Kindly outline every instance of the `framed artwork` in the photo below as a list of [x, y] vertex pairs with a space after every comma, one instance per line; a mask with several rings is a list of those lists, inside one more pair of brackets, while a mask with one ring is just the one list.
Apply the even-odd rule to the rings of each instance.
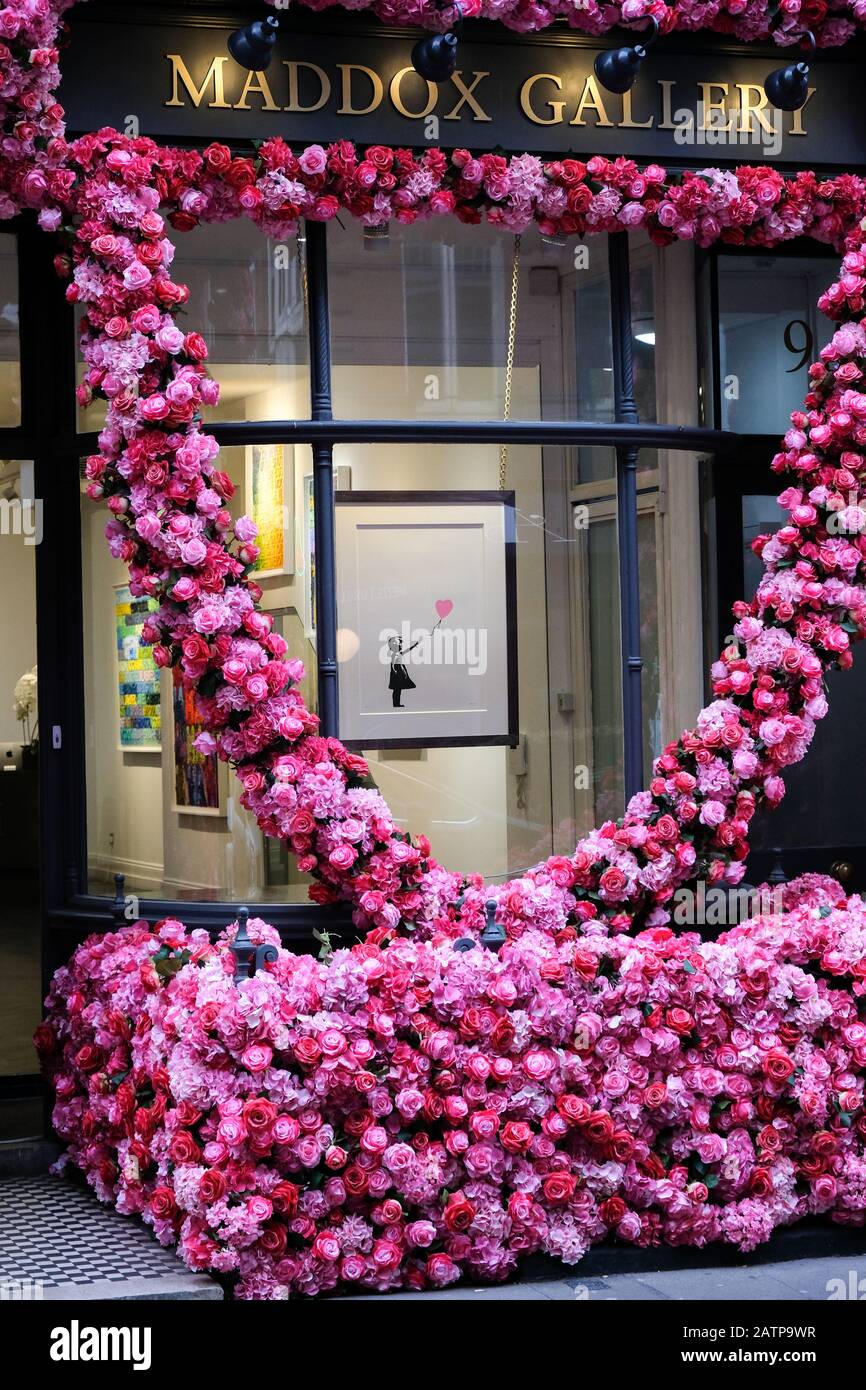
[[293, 446], [282, 444], [254, 444], [246, 449], [246, 511], [257, 526], [260, 553], [253, 572], [258, 579], [294, 573], [293, 522], [294, 500]]
[[[316, 629], [316, 563], [314, 475], [310, 473], [303, 477], [302, 514], [298, 526], [298, 559], [296, 573], [303, 578], [304, 610], [304, 625], [305, 635], [315, 649]], [[350, 465], [338, 465], [333, 468], [333, 481], [335, 500], [340, 493], [350, 492], [352, 484], [352, 470]]]
[[134, 597], [128, 584], [114, 585], [114, 618], [119, 720], [119, 750], [132, 753], [162, 753], [162, 724], [160, 671], [154, 660], [151, 647], [142, 641], [141, 632], [147, 617], [158, 609], [156, 601], [146, 596]]
[[314, 480], [312, 473], [304, 477], [302, 529], [303, 533], [304, 561], [304, 625], [305, 635], [315, 647], [316, 629], [316, 568]]
[[344, 635], [344, 656], [339, 665], [340, 737], [351, 749], [374, 749], [518, 744], [515, 509], [514, 492], [466, 492], [337, 492], [336, 501], [337, 602], [339, 626]]
[[172, 810], [183, 814], [217, 817], [226, 817], [226, 783], [225, 766], [214, 753], [204, 754], [195, 747], [195, 740], [204, 730], [204, 724], [196, 708], [194, 692], [185, 686], [179, 668], [173, 667], [170, 674], [171, 682], [172, 737], [173, 757], [173, 791]]

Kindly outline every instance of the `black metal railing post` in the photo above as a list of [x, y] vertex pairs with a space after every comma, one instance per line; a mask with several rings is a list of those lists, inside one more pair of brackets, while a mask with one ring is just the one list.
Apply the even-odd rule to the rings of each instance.
[[[616, 447], [617, 509], [617, 529], [619, 569], [623, 718], [623, 768], [626, 801], [642, 789], [643, 783], [642, 655], [641, 650], [637, 480], [638, 448], [630, 445]], [[634, 396], [634, 377], [628, 232], [609, 234], [608, 247], [610, 281], [615, 415], [617, 423], [639, 425], [639, 418]]]
[[114, 877], [115, 891], [112, 908], [113, 925], [118, 928], [124, 925], [126, 918], [125, 874], [117, 873]]
[[263, 943], [256, 946], [251, 939], [248, 932], [249, 908], [241, 907], [237, 913], [238, 930], [231, 947], [235, 960], [234, 981], [237, 984], [256, 975], [265, 964], [278, 960], [278, 948], [270, 943]]
[[[337, 736], [339, 729], [338, 669], [336, 655], [336, 562], [332, 440], [324, 439], [313, 444], [314, 523], [316, 550], [316, 642], [318, 673], [318, 709], [322, 731], [327, 736]], [[327, 233], [324, 223], [308, 222], [306, 226], [310, 355], [311, 413], [313, 421], [328, 422], [333, 418], [331, 375], [331, 357], [327, 268]]]

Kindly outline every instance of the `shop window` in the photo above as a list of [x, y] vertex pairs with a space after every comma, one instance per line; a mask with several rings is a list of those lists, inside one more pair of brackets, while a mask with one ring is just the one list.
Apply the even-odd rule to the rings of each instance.
[[0, 428], [12, 428], [20, 424], [21, 414], [18, 272], [17, 239], [13, 234], [0, 233]]
[[[114, 875], [124, 874], [126, 893], [141, 897], [231, 901], [306, 901], [308, 880], [267, 843], [255, 820], [240, 806], [240, 785], [226, 767], [203, 757], [191, 746], [198, 727], [194, 702], [170, 672], [159, 672], [139, 638], [148, 600], [132, 597], [125, 564], [112, 558], [104, 540], [105, 510], [82, 495], [82, 544], [89, 891], [103, 895], [113, 891]], [[314, 564], [311, 455], [306, 447], [283, 444], [238, 446], [222, 450], [221, 463], [237, 486], [232, 512], [257, 516], [261, 525], [263, 608], [274, 613], [275, 625], [289, 643], [289, 657], [302, 659], [306, 673], [300, 689], [309, 708], [316, 710], [315, 608], [311, 601]]]
[[[36, 553], [41, 534], [41, 504], [34, 496], [32, 463], [7, 459], [0, 472], [0, 587], [9, 598], [0, 617], [0, 891], [3, 931], [0, 941], [0, 1075], [29, 1074], [36, 1070], [30, 1038], [41, 1016], [41, 960], [39, 902], [39, 869], [38, 768], [40, 743], [37, 701], [36, 598]], [[0, 1111], [0, 1139], [5, 1138], [6, 1111]]]
[[[307, 289], [302, 241], [271, 242], [244, 219], [226, 223], [204, 225], [177, 237], [177, 252], [170, 272], [175, 281], [190, 287], [190, 310], [178, 322], [202, 333], [209, 348], [208, 371], [220, 384], [220, 404], [206, 411], [207, 422], [307, 418], [310, 412], [308, 341], [305, 301]], [[100, 429], [106, 404], [99, 399], [78, 414], [81, 430]], [[79, 379], [84, 375], [84, 365], [79, 361]]]
[[828, 322], [817, 310], [817, 299], [834, 280], [837, 260], [818, 256], [811, 257], [719, 255], [718, 260], [718, 312], [717, 367], [718, 414], [722, 427], [746, 434], [779, 434], [786, 429], [791, 412], [800, 408], [808, 386], [808, 370], [829, 334]]

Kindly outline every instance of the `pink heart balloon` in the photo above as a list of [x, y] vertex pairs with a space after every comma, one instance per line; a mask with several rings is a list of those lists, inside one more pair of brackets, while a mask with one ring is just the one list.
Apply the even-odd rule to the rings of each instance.
[[435, 607], [439, 618], [443, 620], [449, 615], [453, 608], [453, 601], [446, 598], [435, 601]]

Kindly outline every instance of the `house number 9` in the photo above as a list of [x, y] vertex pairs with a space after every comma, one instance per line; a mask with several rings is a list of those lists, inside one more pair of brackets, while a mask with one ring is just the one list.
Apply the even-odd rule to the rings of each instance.
[[[793, 366], [787, 370], [786, 375], [795, 372], [803, 367], [812, 355], [814, 343], [814, 336], [811, 328], [805, 320], [795, 319], [786, 324], [783, 335], [785, 348], [792, 354], [801, 354], [799, 361]], [[794, 342], [793, 330], [798, 327], [802, 329], [803, 342], [799, 345]]]

